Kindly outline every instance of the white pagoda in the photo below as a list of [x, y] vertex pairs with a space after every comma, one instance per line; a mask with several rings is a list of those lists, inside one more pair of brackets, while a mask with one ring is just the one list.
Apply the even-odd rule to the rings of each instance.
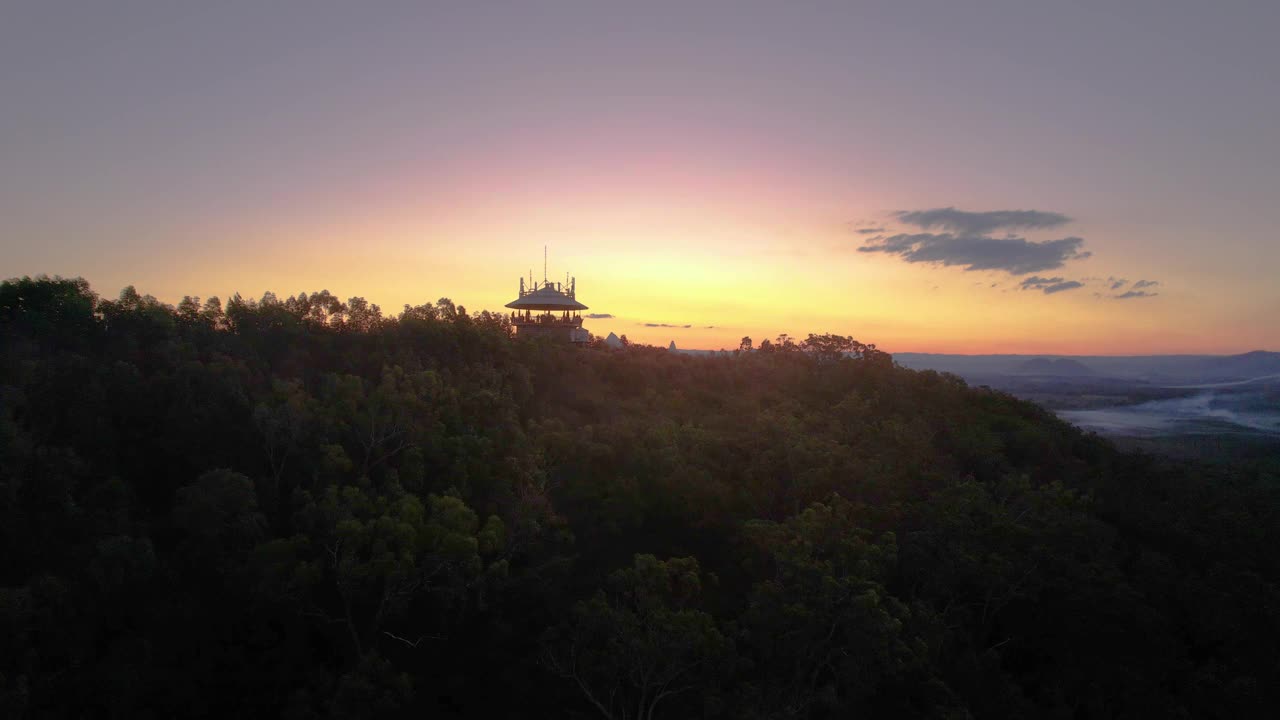
[[589, 334], [582, 326], [583, 320], [579, 311], [589, 308], [576, 300], [576, 278], [567, 278], [567, 283], [550, 282], [545, 280], [541, 283], [531, 282], [531, 286], [526, 286], [525, 278], [521, 278], [518, 298], [504, 306], [513, 309], [511, 320], [519, 337], [547, 337], [574, 343], [586, 343]]

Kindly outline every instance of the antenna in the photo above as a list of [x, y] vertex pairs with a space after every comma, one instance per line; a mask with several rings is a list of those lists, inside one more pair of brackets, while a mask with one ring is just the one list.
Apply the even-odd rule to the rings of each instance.
[[544, 283], [547, 282], [547, 247], [548, 246], [544, 245]]

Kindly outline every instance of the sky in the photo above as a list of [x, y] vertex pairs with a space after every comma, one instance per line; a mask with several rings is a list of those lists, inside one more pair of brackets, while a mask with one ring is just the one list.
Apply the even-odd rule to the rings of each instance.
[[593, 333], [685, 348], [737, 347], [740, 338], [834, 332], [893, 351], [1086, 354], [1223, 353], [1280, 348], [1280, 42], [1280, 2], [693, 2], [78, 2], [10, 0], [0, 4], [0, 276], [84, 276], [106, 298], [130, 284], [161, 299], [329, 291], [378, 303], [387, 315], [446, 296], [472, 310], [503, 308], [530, 272], [541, 281], [544, 245], [551, 280], [574, 276]]

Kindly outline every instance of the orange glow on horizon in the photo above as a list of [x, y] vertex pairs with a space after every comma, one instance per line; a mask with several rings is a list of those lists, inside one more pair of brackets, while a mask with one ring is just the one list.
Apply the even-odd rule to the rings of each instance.
[[[86, 276], [100, 293], [110, 296], [129, 283], [172, 304], [186, 294], [258, 297], [267, 289], [281, 296], [326, 289], [344, 298], [361, 295], [393, 316], [404, 307], [447, 297], [469, 309], [501, 311], [530, 269], [540, 278], [542, 245], [550, 247], [549, 278], [577, 277], [580, 298], [593, 312], [615, 317], [587, 320], [585, 327], [601, 337], [613, 332], [640, 343], [702, 350], [735, 349], [744, 335], [757, 343], [784, 333], [802, 339], [810, 332], [847, 334], [891, 352], [1074, 354], [1226, 353], [1280, 345], [1280, 327], [1259, 338], [1256, 323], [1222, 323], [1223, 299], [1207, 306], [1190, 271], [1165, 273], [1159, 297], [1123, 303], [1095, 297], [1104, 282], [1094, 258], [1054, 272], [1080, 277], [1097, 272], [1082, 288], [1050, 296], [1021, 289], [1015, 276], [904, 262], [894, 256], [856, 252], [861, 240], [849, 227], [850, 218], [886, 218], [886, 209], [912, 205], [908, 193], [862, 179], [833, 191], [821, 173], [807, 173], [777, 148], [765, 147], [749, 158], [728, 158], [730, 144], [720, 143], [721, 155], [702, 164], [678, 164], [670, 151], [656, 158], [614, 149], [603, 158], [616, 164], [557, 165], [541, 150], [522, 146], [508, 158], [496, 151], [448, 184], [422, 173], [383, 179], [343, 199], [304, 192], [240, 215], [214, 215], [199, 225], [149, 217], [154, 236], [182, 249], [184, 263], [175, 267], [162, 256], [132, 251], [122, 236], [120, 255], [109, 269], [85, 269], [72, 262], [39, 271]], [[1107, 272], [1141, 278], [1140, 256], [1129, 267], [1108, 258]], [[1242, 301], [1226, 311], [1244, 313], [1251, 307]]]
[[251, 229], [218, 228], [216, 233], [237, 238], [229, 247], [211, 234], [187, 238], [194, 263], [176, 271], [145, 267], [88, 276], [98, 293], [110, 296], [129, 283], [172, 304], [186, 294], [258, 297], [268, 289], [280, 296], [327, 289], [344, 298], [359, 294], [395, 316], [405, 304], [416, 305], [447, 297], [471, 310], [502, 311], [530, 269], [541, 280], [541, 244], [550, 246], [549, 278], [563, 279], [566, 268], [577, 280], [580, 300], [608, 319], [588, 319], [584, 327], [600, 337], [612, 332], [640, 343], [703, 350], [734, 349], [745, 335], [758, 342], [786, 333], [800, 340], [810, 332], [847, 334], [891, 352], [934, 352], [968, 354], [1143, 354], [1247, 351], [1263, 343], [1244, 326], [1205, 332], [1213, 318], [1191, 294], [1166, 289], [1158, 298], [1125, 305], [1094, 297], [1096, 285], [1053, 296], [1018, 289], [1016, 277], [904, 263], [883, 255], [858, 253], [840, 223], [788, 226], [783, 212], [759, 206], [749, 219], [732, 221], [723, 207], [678, 207], [668, 214], [620, 203], [572, 211], [543, 208], [532, 220], [513, 210], [468, 208], [442, 214], [367, 216]]

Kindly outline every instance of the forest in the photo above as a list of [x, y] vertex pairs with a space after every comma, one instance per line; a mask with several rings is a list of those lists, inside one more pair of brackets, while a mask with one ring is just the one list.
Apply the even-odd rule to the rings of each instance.
[[1280, 459], [1207, 464], [1123, 451], [1031, 404], [943, 373], [903, 369], [877, 347], [836, 335], [785, 336], [704, 357], [639, 345], [581, 347], [515, 339], [506, 315], [470, 311], [446, 299], [385, 315], [377, 305], [328, 293], [162, 302], [131, 288], [104, 300], [83, 280], [41, 277], [6, 280], [0, 292], [0, 718], [409, 717], [749, 718], [1270, 717], [1280, 696]]

